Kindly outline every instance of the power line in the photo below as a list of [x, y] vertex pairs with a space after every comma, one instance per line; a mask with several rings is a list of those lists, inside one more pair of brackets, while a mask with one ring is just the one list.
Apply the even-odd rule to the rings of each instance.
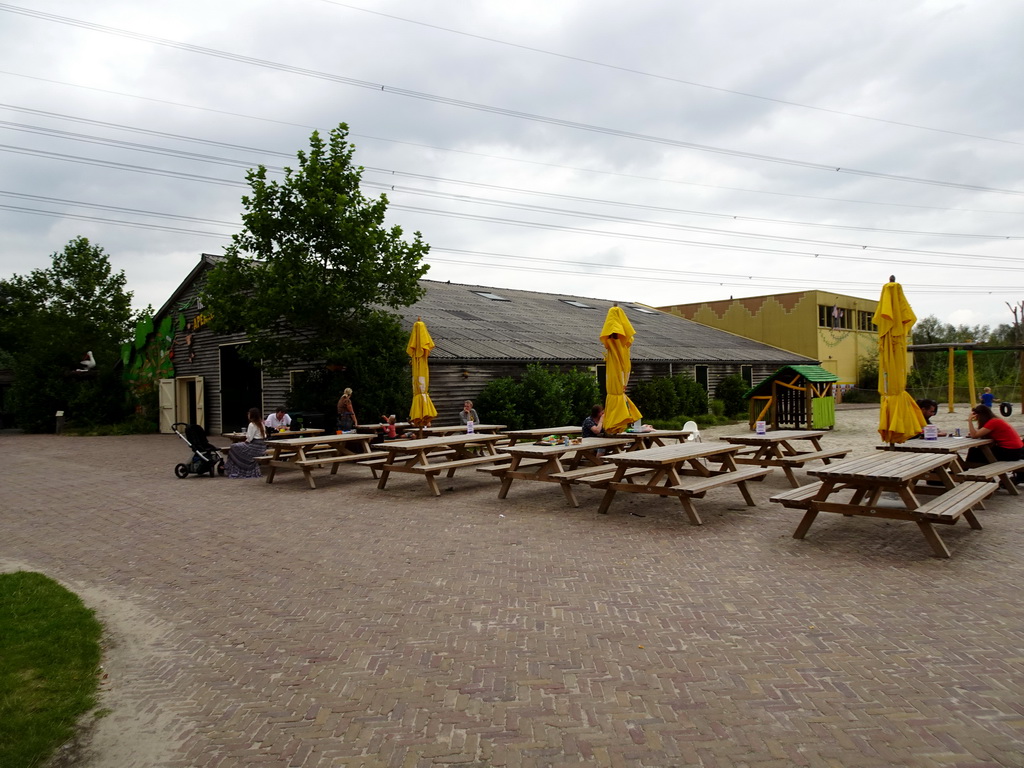
[[692, 150], [832, 173], [840, 173], [883, 180], [1012, 195], [1024, 195], [1024, 191], [885, 173], [768, 155], [700, 144], [561, 119], [390, 86], [385, 84], [357, 79], [218, 50], [33, 10], [0, 2], [0, 10], [180, 50], [258, 67], [325, 80], [341, 84], [492, 114], [605, 135]]
[[[1024, 215], [1022, 210], [1003, 211], [986, 209], [956, 208], [899, 202], [853, 199], [719, 185], [589, 168], [466, 150], [350, 132], [349, 137], [400, 145], [547, 168], [642, 181], [649, 181], [701, 188], [796, 199], [908, 209], [1018, 216]], [[144, 101], [251, 120], [315, 130], [316, 126], [278, 120], [261, 116], [233, 112], [118, 91], [0, 70], [2, 74]], [[118, 124], [109, 124], [121, 130], [144, 132], [146, 130]], [[94, 121], [53, 113], [41, 113], [71, 120]], [[8, 105], [0, 105], [4, 108], [30, 112], [42, 112]], [[289, 153], [261, 150], [270, 154], [292, 157]], [[225, 144], [206, 140], [183, 138], [189, 140], [215, 144]]]
[[556, 52], [441, 26], [360, 7], [334, 0], [320, 0], [325, 3], [410, 24], [417, 25], [450, 33], [548, 56], [655, 79], [778, 104], [863, 120], [962, 137], [1016, 145], [1024, 144], [1014, 140], [991, 137], [887, 119], [823, 107], [714, 86], [704, 83], [677, 78], [595, 60]]

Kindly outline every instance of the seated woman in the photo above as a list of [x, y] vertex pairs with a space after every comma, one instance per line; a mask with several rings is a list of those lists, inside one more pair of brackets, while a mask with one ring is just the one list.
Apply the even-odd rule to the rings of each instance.
[[475, 424], [479, 424], [479, 417], [473, 406], [473, 402], [467, 399], [464, 403], [464, 408], [459, 414], [461, 424], [465, 426], [470, 420]]
[[[1015, 461], [1024, 457], [1024, 443], [1015, 428], [1001, 418], [995, 416], [991, 409], [983, 405], [975, 405], [968, 420], [969, 436], [973, 438], [989, 438], [995, 443], [989, 447], [997, 461]], [[977, 466], [989, 463], [981, 448], [970, 448], [965, 461], [968, 466]], [[1016, 483], [1024, 482], [1024, 473], [1017, 472], [1014, 479]]]
[[230, 448], [225, 460], [225, 468], [227, 476], [233, 478], [258, 478], [262, 476], [260, 468], [255, 459], [266, 453], [266, 428], [259, 408], [251, 408], [248, 412], [249, 423], [247, 428], [245, 441], [233, 444]]
[[590, 415], [584, 421], [582, 427], [582, 435], [584, 438], [591, 437], [604, 437], [604, 407], [598, 404], [593, 407]]

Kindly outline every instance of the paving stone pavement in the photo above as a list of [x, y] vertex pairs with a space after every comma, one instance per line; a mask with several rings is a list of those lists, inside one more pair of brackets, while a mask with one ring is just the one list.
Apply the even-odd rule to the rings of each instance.
[[309, 490], [297, 472], [274, 482], [173, 477], [172, 468], [188, 451], [173, 435], [100, 438], [3, 435], [0, 567], [40, 570], [76, 590], [105, 622], [111, 643], [103, 703], [110, 708], [84, 758], [90, 767], [364, 766], [368, 768], [599, 766], [815, 767], [936, 766], [959, 768], [1024, 765], [1023, 519], [1021, 499], [997, 494], [979, 516], [986, 529], [941, 528], [954, 557], [935, 559], [914, 524], [822, 516], [803, 542], [790, 538], [800, 516], [766, 500], [787, 485], [779, 473], [752, 488], [759, 507], [747, 509], [732, 489], [715, 491], [698, 503], [705, 525], [692, 528], [672, 499], [618, 498], [609, 515], [596, 515], [599, 492], [580, 487], [581, 508], [569, 509], [555, 485], [519, 483], [499, 502], [494, 478], [463, 469], [435, 499], [419, 476], [396, 476], [379, 492], [368, 470], [349, 465]]

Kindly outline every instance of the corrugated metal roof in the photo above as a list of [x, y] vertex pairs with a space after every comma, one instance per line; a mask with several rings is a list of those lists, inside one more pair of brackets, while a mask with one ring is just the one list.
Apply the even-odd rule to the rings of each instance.
[[[617, 302], [565, 294], [545, 293], [423, 280], [426, 295], [414, 305], [399, 311], [407, 328], [419, 317], [425, 322], [436, 345], [430, 359], [534, 361], [597, 363], [603, 359], [603, 348], [598, 338], [607, 310]], [[631, 302], [618, 301], [638, 333], [630, 353], [634, 362], [807, 364], [814, 362], [809, 358]], [[500, 301], [482, 297], [479, 293], [492, 293], [508, 300]], [[565, 300], [577, 301], [593, 308], [569, 306]]]

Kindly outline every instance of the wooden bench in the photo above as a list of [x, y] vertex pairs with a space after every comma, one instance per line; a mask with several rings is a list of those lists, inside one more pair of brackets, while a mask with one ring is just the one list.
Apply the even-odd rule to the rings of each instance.
[[1012, 495], [1020, 495], [1011, 474], [1024, 470], [1024, 460], [1016, 461], [1000, 461], [968, 469], [956, 474], [960, 479], [971, 481], [977, 481], [996, 482], [1004, 488]]
[[[615, 467], [606, 465], [581, 468], [553, 475], [557, 479], [576, 484], [583, 484], [593, 487], [601, 487], [613, 479], [615, 475]], [[623, 479], [637, 475], [652, 472], [652, 468], [644, 467], [629, 467], [623, 475]]]
[[844, 458], [849, 453], [849, 449], [834, 449], [805, 453], [801, 453], [789, 455], [784, 455], [777, 461], [794, 466], [801, 467], [804, 463], [814, 460], [822, 460], [827, 464], [831, 458]]
[[295, 466], [303, 469], [328, 465], [332, 465], [332, 474], [335, 474], [339, 464], [351, 462], [361, 463], [365, 461], [378, 459], [386, 460], [388, 454], [382, 453], [361, 453], [354, 454], [323, 456], [316, 456], [303, 460], [291, 462]]
[[707, 477], [689, 477], [679, 484], [671, 487], [671, 490], [683, 493], [689, 496], [701, 496], [709, 490], [714, 488], [732, 484], [739, 484], [749, 480], [760, 479], [772, 472], [771, 468], [755, 468], [751, 467], [731, 472], [725, 472]]
[[[490, 474], [495, 477], [509, 469], [508, 465], [484, 467], [478, 467], [476, 471]], [[543, 465], [548, 462], [543, 459], [524, 459], [519, 463], [517, 470]]]
[[[473, 457], [441, 462], [435, 464], [421, 465], [415, 465], [409, 468], [410, 471], [423, 474], [435, 474], [445, 470], [453, 471], [460, 467], [484, 464], [493, 464], [499, 462], [511, 462], [511, 456], [493, 455], [489, 455]], [[435, 454], [428, 454], [429, 458]]]
[[769, 501], [779, 503], [788, 508], [804, 509], [808, 509], [810, 500], [817, 494], [823, 484], [822, 480], [771, 496]]
[[[990, 481], [969, 481], [960, 483], [913, 511], [914, 515], [924, 518], [929, 521], [954, 524], [961, 515], [965, 515], [995, 492], [996, 488]], [[972, 527], [981, 527], [972, 523]]]

